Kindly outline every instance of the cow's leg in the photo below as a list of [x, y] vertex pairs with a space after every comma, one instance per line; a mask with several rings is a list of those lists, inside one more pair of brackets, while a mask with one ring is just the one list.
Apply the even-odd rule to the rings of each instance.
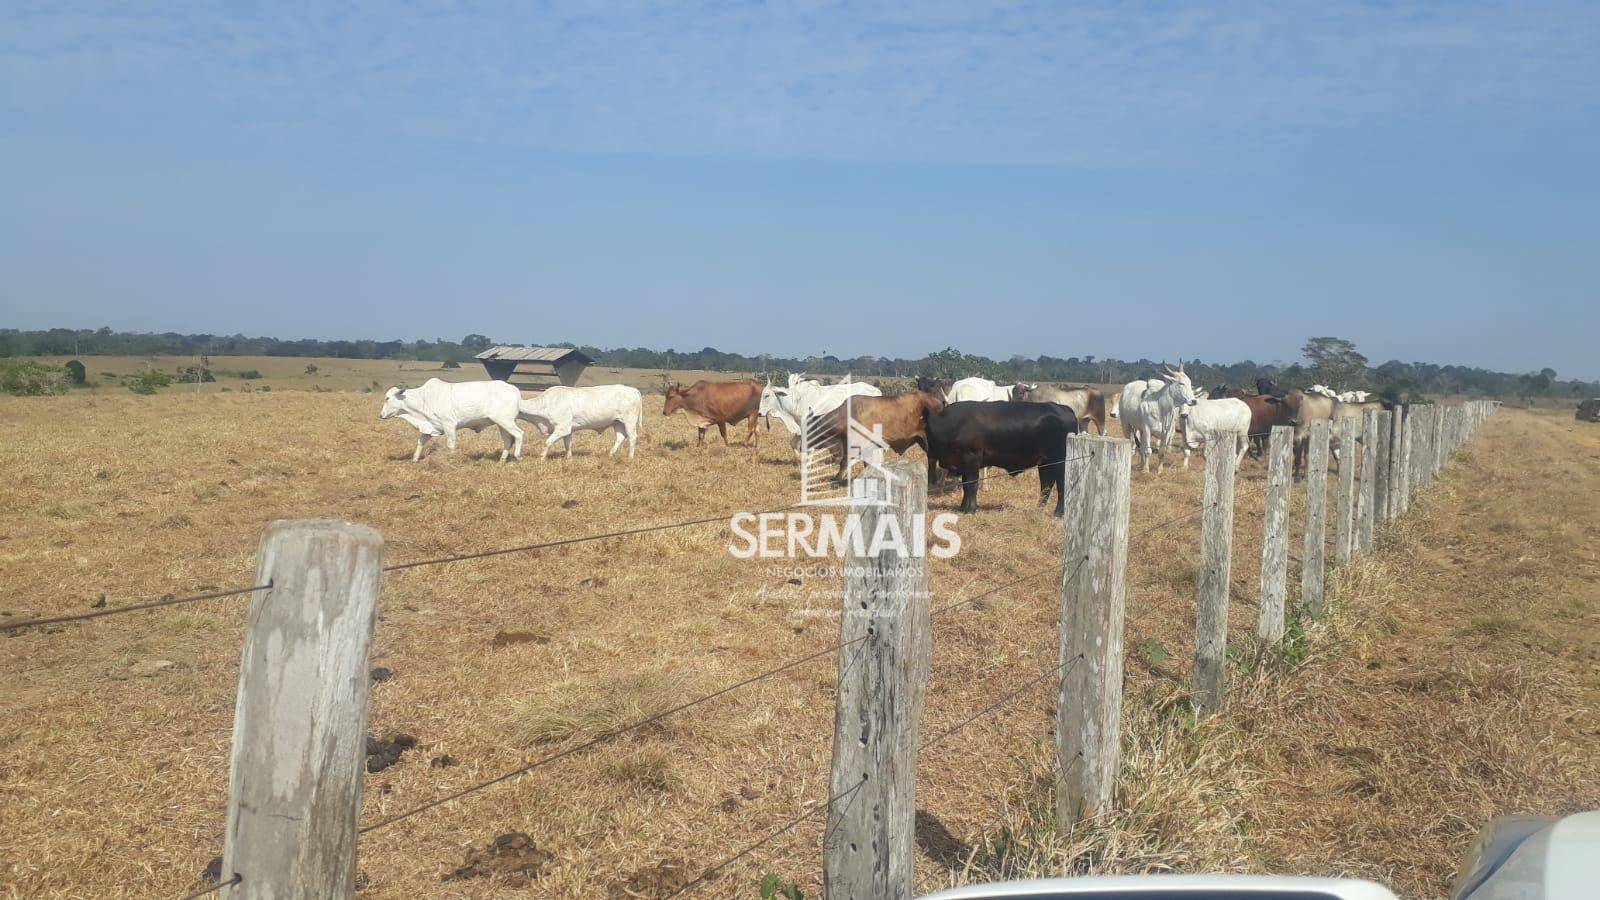
[[431, 436], [424, 433], [419, 433], [416, 446], [413, 457], [413, 462], [419, 461], [424, 455]]
[[958, 511], [965, 513], [975, 513], [977, 508], [977, 499], [980, 479], [982, 472], [982, 460], [977, 454], [969, 453], [963, 456], [960, 473], [962, 481], [963, 499]]
[[568, 455], [570, 459], [571, 437], [570, 426], [562, 426], [553, 424], [549, 435], [546, 440], [545, 446], [540, 459], [547, 459], [550, 448], [558, 441], [565, 439]]
[[630, 427], [627, 432], [629, 448], [629, 457], [631, 460], [635, 456], [638, 433], [636, 428]]
[[523, 442], [523, 433], [514, 416], [507, 420], [494, 420], [499, 430], [502, 442], [502, 452], [501, 461], [505, 462], [509, 456], [520, 460]]
[[1249, 448], [1250, 444], [1247, 436], [1241, 435], [1236, 435], [1234, 439], [1237, 445], [1236, 462], [1236, 468], [1241, 465]]
[[457, 450], [457, 429], [453, 426], [446, 426], [444, 435], [446, 439], [448, 449], [453, 453]]
[[729, 440], [728, 442], [726, 423], [718, 422], [717, 427], [725, 446], [729, 446]]
[[625, 440], [623, 427], [621, 423], [617, 422], [612, 425], [615, 431], [615, 440], [613, 446], [607, 456], [614, 456]]
[[703, 446], [707, 430], [710, 426], [707, 424], [698, 427], [697, 446]]

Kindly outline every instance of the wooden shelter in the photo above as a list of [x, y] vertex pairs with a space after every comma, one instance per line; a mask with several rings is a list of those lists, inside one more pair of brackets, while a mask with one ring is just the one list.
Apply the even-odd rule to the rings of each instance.
[[483, 364], [490, 378], [508, 382], [529, 390], [541, 390], [557, 384], [575, 386], [585, 368], [593, 363], [592, 359], [576, 349], [552, 347], [495, 346], [474, 356]]

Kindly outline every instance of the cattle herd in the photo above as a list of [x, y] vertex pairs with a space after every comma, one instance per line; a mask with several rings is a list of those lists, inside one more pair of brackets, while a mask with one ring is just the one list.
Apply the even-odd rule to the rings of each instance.
[[[1164, 364], [1158, 376], [1130, 383], [1110, 398], [1092, 387], [1060, 387], [1021, 382], [1006, 386], [978, 376], [952, 381], [918, 376], [914, 390], [886, 397], [875, 385], [848, 379], [829, 385], [796, 372], [782, 385], [746, 380], [665, 385], [664, 416], [684, 411], [698, 428], [698, 446], [713, 425], [727, 445], [727, 426], [746, 422], [746, 444], [757, 444], [757, 421], [777, 419], [790, 433], [792, 446], [810, 452], [833, 449], [842, 480], [851, 461], [842, 448], [850, 428], [844, 413], [899, 455], [917, 445], [928, 455], [930, 483], [947, 473], [961, 478], [961, 512], [975, 512], [982, 469], [995, 466], [1014, 474], [1038, 468], [1041, 507], [1056, 493], [1055, 515], [1062, 514], [1066, 436], [1090, 426], [1103, 435], [1109, 418], [1120, 418], [1123, 435], [1135, 441], [1145, 473], [1153, 453], [1160, 473], [1168, 444], [1178, 435], [1187, 470], [1191, 453], [1205, 440], [1232, 440], [1240, 459], [1254, 447], [1259, 451], [1275, 425], [1293, 427], [1296, 474], [1302, 467], [1310, 422], [1362, 416], [1368, 409], [1390, 405], [1358, 391], [1340, 393], [1322, 385], [1281, 391], [1269, 379], [1258, 380], [1254, 395], [1229, 388], [1197, 391], [1180, 361], [1176, 369]], [[524, 434], [519, 421], [531, 422], [546, 438], [541, 459], [561, 440], [570, 459], [574, 430], [614, 431], [613, 456], [626, 440], [633, 458], [643, 419], [643, 397], [639, 389], [619, 384], [584, 387], [555, 386], [533, 395], [501, 380], [453, 383], [431, 378], [419, 387], [389, 389], [379, 419], [402, 418], [419, 432], [413, 460], [421, 460], [433, 437], [443, 437], [454, 451], [458, 430], [497, 427], [502, 439], [501, 461], [521, 457]], [[1336, 437], [1332, 455], [1340, 458]]]

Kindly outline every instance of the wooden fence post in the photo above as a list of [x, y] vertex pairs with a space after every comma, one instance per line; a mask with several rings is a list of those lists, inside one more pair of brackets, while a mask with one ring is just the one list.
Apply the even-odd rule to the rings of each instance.
[[1392, 427], [1393, 413], [1387, 410], [1377, 411], [1376, 452], [1372, 495], [1373, 499], [1372, 518], [1374, 525], [1387, 519], [1388, 515]]
[[1356, 441], [1358, 421], [1347, 417], [1336, 420], [1340, 445], [1339, 468], [1335, 506], [1336, 527], [1335, 550], [1335, 564], [1342, 566], [1348, 564], [1354, 552], [1354, 522], [1356, 471], [1359, 463], [1360, 451]]
[[1379, 411], [1367, 410], [1363, 416], [1362, 431], [1361, 466], [1359, 474], [1359, 487], [1357, 507], [1355, 548], [1357, 552], [1365, 553], [1371, 550], [1373, 542], [1374, 511], [1378, 449]]
[[221, 892], [229, 899], [287, 897], [353, 897], [355, 890], [357, 825], [361, 804], [369, 694], [369, 651], [381, 578], [382, 538], [371, 528], [334, 519], [275, 521], [267, 526], [260, 545], [257, 582], [273, 586], [257, 594], [250, 607], [237, 693], [223, 868], [225, 878], [237, 873], [243, 880]]
[[1215, 432], [1206, 434], [1205, 456], [1206, 461], [1203, 497], [1203, 525], [1197, 589], [1196, 642], [1191, 694], [1194, 707], [1199, 713], [1211, 713], [1219, 708], [1224, 689], [1233, 518], [1234, 479], [1236, 468], [1236, 444], [1233, 434]]
[[1069, 436], [1066, 458], [1083, 467], [1078, 478], [1068, 478], [1061, 601], [1061, 676], [1057, 707], [1056, 822], [1061, 829], [1108, 810], [1120, 767], [1120, 718], [1123, 690], [1123, 660], [1127, 549], [1130, 509], [1131, 441], [1082, 435]]
[[931, 622], [925, 557], [912, 552], [871, 552], [875, 535], [896, 529], [907, 545], [920, 530], [927, 506], [926, 468], [920, 460], [896, 460], [885, 465], [887, 475], [867, 469], [855, 482], [872, 498], [890, 492], [892, 505], [856, 505], [848, 508], [857, 519], [867, 554], [848, 554], [841, 620], [841, 642], [858, 641], [839, 650], [834, 749], [830, 780], [830, 797], [854, 792], [831, 807], [825, 847], [824, 896], [828, 898], [911, 898], [914, 894], [915, 777], [921, 712], [931, 664]]
[[1399, 436], [1397, 445], [1395, 495], [1397, 504], [1393, 514], [1397, 517], [1404, 514], [1409, 510], [1412, 479], [1412, 459], [1411, 455], [1413, 432], [1412, 406], [1406, 405], [1399, 408], [1397, 419]]
[[1438, 479], [1438, 472], [1445, 471], [1445, 458], [1450, 455], [1450, 449], [1445, 444], [1445, 405], [1441, 404], [1434, 407], [1434, 459], [1429, 465], [1429, 484]]
[[1301, 606], [1313, 619], [1324, 614], [1326, 516], [1326, 480], [1328, 464], [1330, 423], [1327, 419], [1310, 422], [1307, 455], [1307, 506], [1301, 577]]
[[1294, 430], [1286, 426], [1273, 426], [1270, 433], [1268, 457], [1268, 476], [1265, 513], [1263, 521], [1263, 537], [1260, 582], [1257, 659], [1280, 650], [1285, 630], [1285, 610], [1287, 586], [1290, 456]]
[[1385, 521], [1391, 520], [1397, 517], [1401, 500], [1399, 493], [1400, 469], [1399, 458], [1401, 442], [1401, 430], [1403, 426], [1403, 408], [1398, 405], [1389, 413], [1386, 445], [1387, 451], [1384, 468], [1385, 476], [1385, 501], [1382, 508]]

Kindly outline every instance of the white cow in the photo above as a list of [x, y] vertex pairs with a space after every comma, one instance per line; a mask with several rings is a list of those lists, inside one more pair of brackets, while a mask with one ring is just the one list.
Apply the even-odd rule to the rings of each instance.
[[519, 417], [533, 422], [548, 435], [541, 459], [546, 459], [551, 446], [558, 440], [564, 441], [567, 459], [572, 458], [572, 435], [575, 430], [590, 430], [600, 433], [609, 428], [615, 428], [615, 441], [608, 455], [614, 455], [626, 439], [629, 445], [629, 457], [633, 459], [643, 416], [643, 401], [641, 391], [626, 385], [613, 384], [588, 387], [555, 386], [534, 397], [520, 401]]
[[413, 462], [421, 459], [431, 438], [443, 435], [450, 450], [456, 450], [458, 429], [478, 431], [493, 424], [499, 429], [503, 445], [501, 462], [509, 456], [520, 459], [523, 443], [523, 431], [516, 423], [521, 393], [515, 386], [503, 381], [482, 381], [451, 383], [432, 377], [417, 388], [394, 387], [388, 390], [379, 418], [385, 420], [399, 416], [419, 431]]
[[978, 377], [970, 377], [956, 381], [946, 393], [946, 400], [951, 403], [963, 401], [978, 401], [982, 402], [1007, 401], [1012, 399], [1014, 385], [1000, 385], [989, 379]]
[[1368, 391], [1356, 390], [1343, 392], [1337, 395], [1337, 399], [1344, 403], [1366, 403], [1371, 395]]
[[1335, 399], [1339, 398], [1338, 392], [1328, 386], [1320, 384], [1314, 384], [1309, 388], [1307, 392], [1317, 394]]
[[[1163, 364], [1163, 374], [1157, 378], [1129, 383], [1122, 392], [1118, 409], [1125, 437], [1138, 441], [1143, 471], [1149, 473], [1149, 457], [1152, 452], [1163, 454], [1157, 464], [1157, 474], [1162, 470], [1166, 447], [1177, 424], [1178, 409], [1197, 403], [1198, 398], [1180, 359], [1179, 369], [1175, 370]], [[1158, 448], [1154, 441], [1158, 434], [1161, 440]]]
[[791, 445], [798, 449], [802, 422], [809, 416], [815, 417], [828, 413], [840, 406], [851, 396], [882, 396], [881, 390], [867, 382], [852, 382], [847, 375], [845, 381], [834, 385], [826, 385], [791, 374], [788, 387], [774, 386], [768, 381], [762, 392], [758, 414], [778, 418], [791, 433]]
[[1241, 399], [1209, 399], [1202, 397], [1196, 403], [1183, 407], [1179, 415], [1179, 427], [1183, 436], [1184, 456], [1183, 470], [1188, 470], [1191, 453], [1199, 448], [1199, 442], [1209, 435], [1218, 434], [1231, 436], [1236, 443], [1237, 451], [1236, 465], [1241, 462], [1248, 447], [1248, 439], [1252, 415], [1250, 407]]

